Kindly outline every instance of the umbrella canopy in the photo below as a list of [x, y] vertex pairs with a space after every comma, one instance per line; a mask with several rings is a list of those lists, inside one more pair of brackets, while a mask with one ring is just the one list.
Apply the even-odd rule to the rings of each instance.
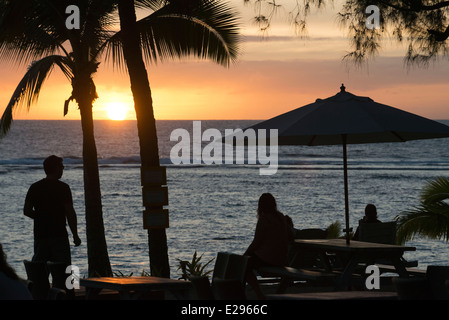
[[346, 238], [348, 244], [350, 235], [349, 217], [346, 144], [353, 144], [378, 143], [385, 142], [403, 142], [411, 140], [440, 138], [449, 137], [449, 126], [440, 123], [399, 109], [375, 102], [367, 97], [357, 96], [346, 91], [343, 84], [339, 93], [326, 99], [319, 99], [315, 102], [288, 112], [249, 127], [255, 130], [262, 129], [278, 129], [278, 145], [306, 145], [310, 146], [329, 145], [343, 145], [343, 151], [345, 194], [345, 206]]

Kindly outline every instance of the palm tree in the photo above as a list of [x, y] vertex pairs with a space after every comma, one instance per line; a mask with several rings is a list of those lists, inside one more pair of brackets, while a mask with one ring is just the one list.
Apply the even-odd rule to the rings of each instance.
[[426, 183], [420, 196], [420, 204], [416, 207], [408, 211], [397, 217], [398, 223], [398, 229], [397, 238], [398, 242], [403, 243], [411, 239], [416, 235], [419, 235], [434, 239], [444, 239], [449, 242], [449, 202], [449, 179], [444, 177], [439, 177]]
[[112, 26], [115, 7], [112, 1], [73, 1], [80, 9], [81, 29], [68, 30], [65, 24], [67, 17], [65, 13], [67, 3], [56, 0], [17, 0], [13, 1], [1, 0], [0, 5], [0, 58], [26, 65], [32, 62], [13, 94], [5, 110], [0, 123], [1, 135], [6, 134], [11, 126], [13, 110], [22, 103], [29, 109], [32, 104], [37, 101], [41, 89], [45, 80], [56, 65], [72, 84], [72, 94], [64, 105], [64, 115], [66, 114], [69, 102], [74, 100], [80, 109], [83, 138], [84, 189], [89, 275], [112, 275], [107, 249], [104, 230], [99, 175], [92, 112], [93, 103], [97, 96], [96, 88], [92, 78], [97, 70], [103, 43], [109, 36], [109, 30]]
[[[122, 46], [122, 50], [130, 78], [135, 107], [140, 145], [141, 163], [143, 167], [159, 167], [158, 143], [151, 91], [142, 53], [143, 48], [149, 61], [154, 59], [182, 57], [194, 54], [202, 58], [209, 58], [218, 63], [228, 65], [237, 55], [237, 30], [235, 16], [227, 6], [221, 5], [214, 0], [168, 1], [154, 0], [145, 2], [153, 9], [154, 13], [137, 22], [133, 0], [118, 0], [121, 30], [117, 35], [121, 41], [117, 42], [118, 46]], [[168, 278], [170, 270], [169, 266], [166, 234], [165, 229], [148, 229], [151, 272]], [[114, 52], [120, 54], [121, 50], [115, 47]]]
[[[49, 76], [55, 66], [60, 69], [72, 85], [72, 95], [64, 102], [64, 115], [66, 115], [70, 101], [75, 101], [80, 111], [83, 137], [84, 190], [85, 198], [89, 275], [107, 276], [112, 274], [105, 240], [98, 165], [92, 113], [93, 102], [98, 97], [93, 79], [104, 53], [119, 65], [123, 62], [122, 41], [127, 37], [118, 32], [112, 31], [115, 19], [117, 1], [105, 0], [77, 0], [70, 3], [79, 7], [81, 25], [80, 29], [67, 30], [65, 23], [67, 17], [65, 13], [66, 5], [59, 0], [0, 0], [0, 59], [16, 62], [29, 67], [13, 94], [0, 121], [0, 137], [9, 131], [13, 118], [13, 111], [23, 103], [29, 109], [37, 100], [45, 79]], [[228, 65], [236, 56], [236, 39], [235, 20], [229, 9], [212, 0], [174, 1], [170, 2], [161, 0], [135, 0], [138, 7], [153, 10], [151, 14], [136, 23], [145, 57], [150, 61], [183, 56], [193, 54], [202, 58], [210, 58], [221, 64]], [[142, 87], [132, 91], [135, 99], [142, 159], [142, 164], [159, 165], [153, 110], [147, 78]], [[155, 239], [152, 244], [163, 244], [165, 232], [154, 232]], [[128, 66], [128, 70], [136, 70], [141, 67]], [[147, 90], [147, 96], [141, 96], [142, 90]], [[128, 55], [127, 63], [131, 60]]]

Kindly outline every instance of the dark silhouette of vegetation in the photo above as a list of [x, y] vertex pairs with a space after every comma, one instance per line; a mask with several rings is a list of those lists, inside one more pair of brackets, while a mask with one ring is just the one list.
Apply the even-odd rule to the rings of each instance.
[[[29, 109], [37, 100], [44, 83], [55, 67], [60, 69], [72, 85], [72, 93], [63, 106], [63, 115], [67, 114], [70, 102], [75, 101], [80, 112], [83, 136], [84, 193], [85, 199], [89, 275], [100, 276], [112, 275], [105, 238], [97, 154], [94, 136], [93, 103], [98, 97], [93, 79], [104, 55], [118, 65], [122, 65], [124, 61], [122, 50], [123, 36], [112, 29], [117, 22], [117, 1], [101, 0], [75, 0], [70, 3], [79, 7], [80, 17], [80, 29], [70, 29], [66, 27], [66, 3], [55, 0], [20, 0], [10, 1], [2, 0], [0, 4], [0, 59], [7, 61], [30, 66], [12, 95], [0, 121], [0, 137], [8, 132], [12, 123], [14, 110], [23, 104]], [[215, 1], [188, 1], [189, 5], [184, 1], [135, 0], [135, 5], [140, 9], [148, 9], [151, 13], [138, 21], [136, 23], [145, 58], [150, 61], [193, 55], [203, 58], [210, 58], [223, 65], [227, 65], [236, 58], [238, 41], [235, 14], [230, 8]], [[152, 104], [146, 104], [152, 97], [142, 97], [136, 107], [143, 164], [158, 164], [157, 141], [156, 137]], [[159, 247], [164, 240], [156, 239], [153, 243]], [[149, 92], [148, 80], [138, 86], [147, 87]]]
[[[180, 0], [163, 1], [159, 0], [146, 1], [146, 5], [150, 6], [154, 13], [137, 22], [133, 0], [118, 0], [121, 30], [117, 35], [122, 41], [116, 43], [121, 47], [130, 78], [131, 88], [133, 95], [136, 114], [142, 167], [159, 167], [158, 143], [151, 91], [146, 68], [144, 62], [144, 56], [150, 63], [154, 60], [180, 58], [192, 55], [201, 58], [207, 58], [217, 63], [227, 66], [236, 58], [238, 50], [238, 28], [235, 14], [230, 7], [214, 0], [192, 0], [187, 2]], [[151, 272], [168, 278], [170, 270], [169, 265], [166, 233], [164, 228], [148, 229]], [[117, 54], [116, 59], [121, 53], [118, 47], [113, 50]]]
[[449, 242], [449, 179], [445, 177], [439, 177], [426, 183], [420, 195], [419, 204], [415, 207], [403, 213], [397, 217], [398, 224], [397, 239], [399, 243], [403, 243], [414, 238], [417, 235], [433, 239], [443, 239]]

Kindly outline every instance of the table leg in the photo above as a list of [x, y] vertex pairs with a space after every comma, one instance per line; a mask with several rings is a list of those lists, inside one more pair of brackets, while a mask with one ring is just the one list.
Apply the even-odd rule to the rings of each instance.
[[393, 259], [392, 260], [392, 264], [393, 264], [395, 268], [397, 273], [398, 273], [400, 277], [409, 277], [409, 274], [400, 258], [395, 258]]
[[338, 290], [342, 290], [347, 289], [350, 285], [352, 276], [356, 266], [357, 266], [357, 260], [358, 259], [353, 258], [349, 259], [343, 271], [343, 272], [337, 280], [336, 283], [336, 289]]
[[323, 251], [319, 253], [322, 261], [324, 265], [324, 269], [328, 272], [332, 272], [333, 270], [332, 263], [331, 265], [330, 259], [327, 253], [328, 252]]

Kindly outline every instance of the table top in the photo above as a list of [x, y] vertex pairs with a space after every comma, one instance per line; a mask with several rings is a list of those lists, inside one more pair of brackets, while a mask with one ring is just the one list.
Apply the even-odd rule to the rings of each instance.
[[349, 244], [346, 243], [346, 239], [315, 239], [311, 240], [299, 239], [294, 239], [294, 245], [299, 246], [313, 248], [317, 248], [326, 250], [354, 252], [361, 251], [361, 252], [374, 251], [389, 251], [391, 252], [396, 251], [400, 252], [409, 251], [414, 251], [417, 249], [415, 247], [396, 245], [373, 243], [368, 242], [356, 241], [351, 240]]
[[158, 289], [180, 289], [180, 290], [189, 288], [191, 285], [190, 281], [178, 280], [166, 278], [147, 276], [141, 277], [96, 277], [90, 278], [80, 279], [80, 285], [86, 287], [93, 288], [117, 290], [119, 291], [124, 290], [136, 290], [145, 288]]

